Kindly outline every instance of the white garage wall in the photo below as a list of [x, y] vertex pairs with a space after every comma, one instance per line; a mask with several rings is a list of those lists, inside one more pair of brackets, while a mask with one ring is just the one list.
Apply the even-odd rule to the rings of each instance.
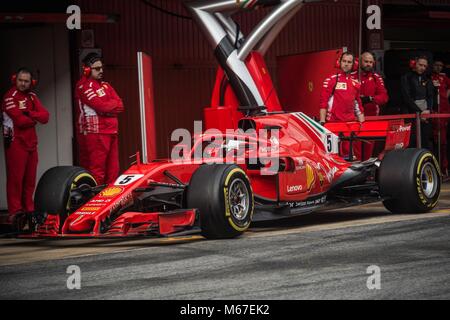
[[[72, 90], [71, 86], [68, 32], [65, 26], [47, 26], [28, 28], [16, 28], [0, 29], [0, 41], [4, 44], [2, 48], [4, 59], [0, 59], [0, 68], [2, 77], [8, 77], [19, 67], [27, 65], [35, 74], [38, 70], [39, 82], [36, 91], [42, 102], [50, 113], [50, 121], [46, 126], [38, 125], [37, 130], [39, 141], [39, 154], [38, 179], [49, 168], [59, 165], [71, 165], [73, 160], [72, 149], [73, 126], [72, 115]], [[0, 150], [0, 209], [6, 209], [7, 205], [6, 198], [6, 175], [3, 143], [1, 143]]]

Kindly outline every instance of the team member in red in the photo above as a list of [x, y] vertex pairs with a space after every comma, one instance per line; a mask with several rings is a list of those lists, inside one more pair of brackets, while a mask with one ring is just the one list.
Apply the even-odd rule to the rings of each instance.
[[9, 216], [9, 221], [18, 228], [23, 221], [24, 215], [30, 215], [34, 210], [33, 194], [35, 188], [38, 159], [38, 154], [37, 147], [38, 141], [35, 129], [36, 123], [46, 124], [49, 119], [49, 114], [40, 101], [35, 93], [31, 92], [33, 81], [32, 73], [27, 68], [22, 68], [12, 77], [13, 86], [5, 95], [2, 102], [3, 126], [7, 174], [7, 197]]
[[119, 173], [118, 134], [118, 114], [124, 111], [124, 107], [122, 101], [109, 83], [102, 81], [103, 77], [103, 64], [100, 56], [93, 54], [89, 54], [84, 60], [84, 71], [83, 76], [77, 84], [76, 93], [79, 109], [79, 121], [78, 123], [80, 143], [81, 164], [93, 174], [98, 184], [111, 183], [116, 179]]
[[[434, 87], [438, 90], [437, 99], [437, 106], [435, 110], [441, 113], [450, 113], [450, 105], [448, 99], [450, 95], [450, 80], [443, 71], [444, 63], [440, 60], [436, 60], [433, 65], [433, 69], [432, 80]], [[444, 173], [447, 173], [448, 169], [447, 134], [447, 128], [449, 123], [448, 119], [441, 119], [434, 122], [434, 137], [437, 144], [440, 128], [441, 160], [440, 158], [441, 167]]]
[[[364, 116], [378, 116], [380, 113], [380, 107], [388, 102], [389, 98], [382, 77], [378, 74], [374, 72], [375, 58], [370, 52], [366, 52], [361, 55], [361, 89], [360, 94], [364, 109]], [[374, 143], [364, 143], [363, 160], [369, 159], [372, 155], [374, 147]]]
[[[355, 56], [351, 53], [347, 52], [342, 54], [338, 62], [340, 69], [338, 73], [325, 79], [320, 98], [320, 121], [323, 125], [326, 122], [342, 122], [355, 121], [364, 122], [364, 112], [360, 96], [360, 84], [351, 73], [355, 68]], [[349, 142], [341, 142], [341, 152], [344, 157], [348, 157], [349, 149]], [[360, 150], [356, 142], [354, 145], [354, 154], [357, 159], [361, 159]]]

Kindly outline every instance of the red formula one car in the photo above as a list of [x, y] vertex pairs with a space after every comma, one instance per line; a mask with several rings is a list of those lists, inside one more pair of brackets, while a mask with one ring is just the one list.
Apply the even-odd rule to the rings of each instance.
[[[211, 107], [205, 109], [205, 120], [207, 131], [195, 137], [193, 146], [179, 145], [178, 158], [141, 163], [137, 154], [137, 163], [129, 168], [112, 185], [98, 186], [88, 171], [78, 167], [58, 167], [48, 170], [39, 182], [35, 196], [36, 208], [34, 237], [105, 237], [178, 235], [197, 232], [210, 239], [236, 237], [245, 232], [253, 221], [284, 218], [328, 209], [381, 201], [389, 211], [399, 213], [427, 213], [436, 206], [440, 194], [441, 176], [436, 159], [429, 151], [421, 149], [405, 149], [409, 142], [410, 126], [400, 121], [377, 121], [363, 123], [338, 123], [322, 126], [304, 114], [283, 112], [263, 59], [268, 48], [286, 23], [308, 1], [296, 0], [254, 0], [248, 1], [210, 0], [190, 2], [187, 6], [212, 45], [220, 66], [217, 76]], [[352, 151], [346, 160], [339, 153], [339, 144], [347, 139], [351, 143], [362, 140], [381, 140], [386, 142], [384, 150], [379, 157], [362, 162], [353, 160]], [[260, 6], [276, 6], [246, 39], [230, 16], [238, 11], [251, 10]]]

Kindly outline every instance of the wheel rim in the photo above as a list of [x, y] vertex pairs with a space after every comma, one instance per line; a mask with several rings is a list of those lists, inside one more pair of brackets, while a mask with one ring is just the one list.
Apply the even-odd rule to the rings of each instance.
[[433, 198], [437, 191], [438, 183], [438, 175], [436, 170], [434, 166], [430, 163], [427, 163], [422, 167], [420, 176], [422, 189], [426, 197], [431, 198]]
[[74, 212], [90, 199], [92, 195], [85, 194], [82, 192], [75, 192], [76, 189], [80, 190], [85, 189], [89, 190], [97, 185], [94, 179], [89, 176], [86, 176], [75, 182], [73, 182], [70, 188], [69, 198], [66, 207], [66, 211], [68, 215]]
[[241, 221], [245, 220], [248, 214], [249, 204], [250, 200], [249, 197], [249, 193], [246, 185], [243, 180], [239, 179], [235, 179], [230, 186], [229, 190], [228, 199], [230, 206], [230, 210], [233, 217], [238, 220]]
[[77, 204], [79, 203], [83, 203], [85, 200], [85, 196], [81, 193], [77, 192], [73, 192], [74, 189], [88, 188], [92, 187], [89, 184], [85, 183], [76, 186], [72, 185], [70, 192], [69, 200], [67, 206], [67, 213], [71, 213], [75, 211], [81, 206]]

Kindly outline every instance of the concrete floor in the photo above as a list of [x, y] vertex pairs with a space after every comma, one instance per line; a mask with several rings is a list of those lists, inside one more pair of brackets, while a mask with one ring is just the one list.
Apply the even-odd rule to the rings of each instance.
[[[233, 240], [208, 241], [199, 236], [180, 238], [125, 240], [38, 240], [0, 239], [0, 299], [245, 299], [450, 299], [450, 186], [445, 184], [438, 207], [434, 212], [422, 215], [392, 215], [377, 203], [350, 209], [332, 211], [268, 223], [255, 224], [244, 236]], [[66, 269], [72, 265], [80, 266], [82, 275], [81, 290], [68, 290]], [[369, 290], [366, 285], [369, 275], [366, 270], [371, 264], [381, 269], [381, 290]]]

